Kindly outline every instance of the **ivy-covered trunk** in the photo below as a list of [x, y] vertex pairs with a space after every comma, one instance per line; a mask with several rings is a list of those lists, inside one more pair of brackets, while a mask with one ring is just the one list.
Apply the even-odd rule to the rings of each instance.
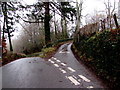
[[45, 35], [45, 43], [47, 47], [51, 42], [50, 33], [50, 26], [49, 21], [50, 21], [49, 8], [49, 2], [44, 2], [45, 8], [45, 17], [44, 21]]

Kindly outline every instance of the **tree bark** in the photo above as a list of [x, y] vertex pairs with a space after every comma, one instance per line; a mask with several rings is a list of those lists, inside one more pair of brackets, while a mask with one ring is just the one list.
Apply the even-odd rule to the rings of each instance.
[[65, 17], [64, 19], [65, 23], [64, 27], [65, 25], [64, 30], [65, 28], [65, 38], [68, 38], [67, 27], [67, 21]]
[[8, 26], [8, 22], [7, 9], [7, 2], [4, 2], [5, 6], [5, 10], [4, 15], [6, 24], [6, 28], [8, 33], [8, 37], [10, 46], [10, 51], [13, 51], [13, 49], [12, 45], [10, 32]]
[[62, 40], [64, 37], [64, 32], [63, 21], [62, 16], [61, 18], [61, 22], [62, 34]]
[[50, 26], [49, 21], [50, 21], [49, 8], [49, 2], [44, 2], [45, 8], [45, 17], [44, 21], [45, 35], [45, 43], [47, 47], [51, 42], [50, 33]]
[[119, 28], [118, 22], [117, 19], [116, 14], [113, 15], [115, 24], [117, 29]]
[[57, 39], [58, 38], [57, 35], [57, 31], [56, 24], [55, 19], [56, 21], [55, 16], [55, 10], [54, 13], [54, 22], [55, 34], [55, 38]]

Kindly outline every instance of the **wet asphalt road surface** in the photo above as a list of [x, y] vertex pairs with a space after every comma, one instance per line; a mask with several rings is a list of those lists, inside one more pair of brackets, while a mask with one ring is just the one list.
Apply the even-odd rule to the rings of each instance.
[[105, 88], [97, 78], [89, 71], [85, 68], [85, 66], [79, 63], [74, 56], [71, 50], [71, 45], [73, 44], [66, 44], [62, 45], [54, 56], [46, 61], [38, 57], [28, 58], [19, 59], [8, 64], [2, 67], [2, 88]]

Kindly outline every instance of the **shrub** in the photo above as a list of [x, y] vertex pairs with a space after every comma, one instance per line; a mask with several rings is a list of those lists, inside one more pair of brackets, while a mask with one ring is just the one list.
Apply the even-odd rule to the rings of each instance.
[[14, 60], [26, 57], [26, 55], [21, 53], [12, 53], [8, 52], [7, 54], [3, 54], [2, 57], [2, 65], [4, 65], [11, 62], [11, 61], [15, 61]]
[[46, 48], [42, 49], [42, 54], [39, 56], [43, 58], [44, 56], [45, 58], [47, 54], [48, 55], [55, 51], [55, 48], [53, 47], [48, 47], [50, 48]]
[[[120, 77], [117, 75], [120, 75], [120, 59], [119, 61], [120, 55], [120, 46], [119, 48], [120, 42], [120, 32], [113, 30], [115, 31], [111, 30], [113, 31], [106, 31], [98, 33], [92, 36], [87, 37], [86, 35], [85, 39], [81, 39], [80, 42], [75, 43], [74, 41], [74, 44], [75, 46], [80, 53], [81, 51], [81, 55], [85, 55], [88, 59], [88, 61], [85, 60], [85, 62], [89, 63], [89, 64], [93, 65], [94, 69], [98, 72], [96, 73], [101, 76], [101, 77], [109, 82], [109, 86], [114, 87], [119, 87], [120, 83], [120, 81], [119, 83]], [[89, 58], [91, 58], [94, 60], [89, 60]]]

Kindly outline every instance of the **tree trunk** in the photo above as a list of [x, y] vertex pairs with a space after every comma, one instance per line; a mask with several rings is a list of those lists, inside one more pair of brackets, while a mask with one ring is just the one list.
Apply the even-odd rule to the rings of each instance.
[[66, 18], [64, 18], [65, 24], [64, 25], [65, 37], [66, 38], [68, 38], [67, 27], [67, 23]]
[[57, 35], [57, 31], [55, 19], [55, 10], [54, 12], [54, 22], [55, 34], [55, 38], [57, 39], [58, 38]]
[[10, 51], [13, 51], [13, 49], [12, 45], [10, 32], [8, 26], [8, 22], [7, 9], [7, 4], [8, 3], [4, 2], [5, 6], [5, 11], [4, 15], [6, 24], [6, 27], [8, 35], [9, 43], [10, 47]]
[[5, 29], [5, 18], [4, 16], [3, 27], [3, 32], [2, 39], [5, 39], [5, 34], [4, 36], [5, 31], [4, 33]]
[[62, 40], [64, 37], [64, 32], [63, 21], [62, 16], [61, 18], [61, 22], [62, 34]]
[[113, 15], [115, 24], [117, 29], [119, 28], [118, 22], [117, 19], [116, 14]]
[[50, 33], [50, 26], [49, 21], [50, 21], [49, 8], [49, 2], [44, 2], [45, 8], [45, 17], [44, 21], [45, 35], [45, 43], [47, 47], [51, 42]]

